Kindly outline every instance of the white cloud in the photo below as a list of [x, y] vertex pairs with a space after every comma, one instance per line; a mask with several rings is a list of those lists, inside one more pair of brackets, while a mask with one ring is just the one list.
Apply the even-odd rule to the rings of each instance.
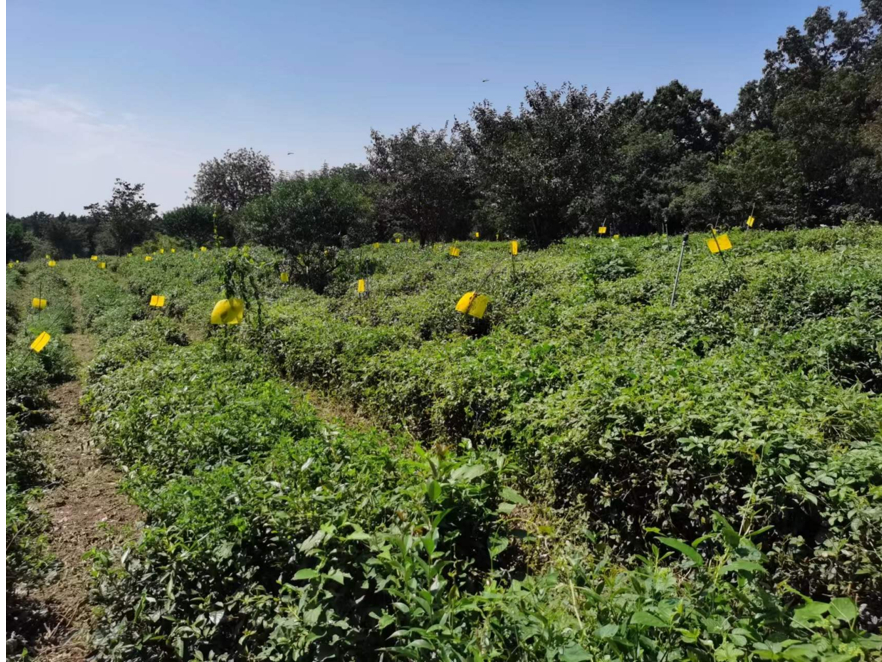
[[146, 196], [166, 209], [181, 203], [200, 160], [193, 150], [189, 150], [170, 134], [166, 136], [149, 133], [138, 115], [129, 111], [112, 113], [56, 87], [36, 89], [7, 88], [7, 211], [19, 215], [38, 210], [56, 213], [62, 211], [79, 213], [84, 205], [108, 198], [115, 177], [145, 184]]

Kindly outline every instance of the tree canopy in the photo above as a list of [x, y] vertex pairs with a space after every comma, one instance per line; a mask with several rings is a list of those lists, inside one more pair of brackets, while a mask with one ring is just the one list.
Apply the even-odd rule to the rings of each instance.
[[155, 208], [143, 199], [143, 186], [117, 182], [111, 202], [88, 207], [88, 217], [36, 213], [21, 219], [7, 216], [7, 245], [17, 255], [44, 248], [62, 256], [87, 253], [101, 247], [119, 252], [158, 228], [188, 241], [205, 242], [215, 228], [230, 240], [264, 241], [292, 253], [387, 239], [395, 232], [425, 242], [461, 239], [473, 231], [521, 238], [543, 245], [606, 225], [614, 233], [674, 232], [743, 223], [751, 212], [766, 229], [880, 220], [882, 210], [882, 0], [863, 0], [861, 13], [853, 17], [821, 6], [799, 27], [789, 27], [766, 54], [761, 78], [743, 84], [736, 108], [727, 115], [701, 91], [674, 80], [650, 93], [636, 92], [612, 100], [610, 94], [567, 83], [555, 89], [541, 83], [527, 88], [520, 108], [499, 110], [486, 100], [473, 105], [467, 117], [437, 131], [414, 125], [388, 136], [372, 130], [365, 163], [322, 168], [318, 173], [276, 173], [269, 157], [250, 148], [231, 151], [201, 164], [191, 191], [192, 205], [167, 212], [159, 226], [154, 225]]

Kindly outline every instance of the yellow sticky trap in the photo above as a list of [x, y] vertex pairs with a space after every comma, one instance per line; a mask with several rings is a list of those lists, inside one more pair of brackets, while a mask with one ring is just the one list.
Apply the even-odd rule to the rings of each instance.
[[598, 228], [598, 234], [603, 235], [607, 233], [607, 228], [606, 226], [602, 226]]
[[460, 256], [460, 252], [461, 252], [459, 248], [455, 246], [451, 246], [451, 247], [448, 252], [450, 256], [456, 257]]
[[396, 243], [400, 243], [401, 239], [399, 238], [397, 238], [395, 239]]
[[149, 304], [151, 307], [155, 307], [159, 308], [164, 307], [165, 303], [165, 297], [158, 295], [152, 295]]
[[288, 283], [289, 281], [289, 274], [286, 272], [282, 272], [280, 275], [280, 279], [282, 283]]
[[732, 249], [732, 245], [726, 233], [707, 240], [707, 244], [710, 251], [713, 254]]
[[373, 248], [375, 249], [379, 249], [380, 245], [379, 242], [375, 242], [374, 244], [373, 242]]
[[47, 254], [45, 257], [47, 260], [51, 260], [51, 256]]
[[176, 249], [175, 248], [171, 248], [170, 251], [172, 253], [176, 253]]
[[32, 298], [32, 307], [40, 310], [47, 308], [47, 300], [39, 298]]
[[615, 234], [614, 236], [613, 234], [613, 239], [615, 239], [616, 240], [620, 238], [620, 236], [619, 234]]
[[755, 222], [755, 218], [751, 215], [747, 219], [746, 223], [749, 228], [753, 227]]
[[145, 259], [145, 262], [148, 262], [153, 260], [153, 257], [150, 255], [146, 255], [144, 259]]
[[463, 295], [456, 306], [456, 311], [465, 314], [478, 318], [482, 318], [489, 303], [489, 299], [484, 295], [479, 295], [473, 291]]
[[38, 353], [42, 351], [51, 339], [51, 335], [44, 331], [39, 334], [31, 344], [30, 347], [34, 352]]
[[102, 262], [98, 263], [98, 268], [101, 269], [106, 269], [106, 262]]
[[92, 260], [90, 261], [98, 261], [98, 259], [97, 255], [92, 255], [90, 259]]
[[512, 257], [518, 255], [518, 242], [516, 241], [512, 241], [510, 247]]
[[359, 279], [357, 283], [357, 292], [361, 294], [365, 292], [365, 280], [363, 279]]
[[164, 254], [164, 248], [160, 248], [159, 251], [160, 254]]
[[216, 325], [233, 325], [238, 324], [242, 321], [244, 314], [244, 303], [241, 299], [234, 298], [230, 299], [224, 299], [217, 302], [211, 314], [211, 324]]
[[479, 236], [479, 232], [475, 232], [474, 235], [476, 239], [479, 239], [480, 235]]
[[207, 252], [207, 247], [203, 246], [201, 246], [200, 249], [201, 252]]
[[10, 269], [14, 268], [14, 266], [13, 262], [9, 262], [8, 264], [8, 268]]
[[52, 260], [50, 260], [46, 263], [50, 267], [55, 267], [56, 265], [56, 261]]

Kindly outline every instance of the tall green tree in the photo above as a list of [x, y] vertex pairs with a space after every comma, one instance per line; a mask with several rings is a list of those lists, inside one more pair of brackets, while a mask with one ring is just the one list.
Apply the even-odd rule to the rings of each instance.
[[160, 223], [160, 229], [164, 234], [181, 239], [192, 245], [211, 243], [216, 229], [221, 236], [229, 236], [231, 230], [222, 220], [220, 224], [214, 209], [207, 205], [185, 205], [171, 210], [163, 214]]
[[279, 248], [286, 253], [295, 278], [302, 283], [320, 292], [324, 289], [336, 264], [336, 249], [351, 247], [367, 242], [372, 236], [371, 217], [371, 202], [361, 187], [340, 174], [334, 174], [326, 167], [319, 171], [306, 175], [299, 175], [277, 184], [269, 195], [262, 196], [249, 203], [237, 214], [238, 230], [241, 239]]
[[660, 88], [647, 100], [641, 92], [617, 99], [610, 107], [610, 123], [614, 144], [608, 176], [600, 186], [594, 200], [596, 209], [592, 226], [606, 225], [614, 232], [631, 234], [653, 232], [677, 231], [704, 219], [683, 216], [682, 209], [676, 202], [688, 187], [704, 179], [709, 165], [717, 159], [722, 149], [726, 134], [726, 121], [718, 107], [699, 90], [692, 90], [676, 80]]
[[26, 231], [22, 223], [13, 216], [7, 214], [5, 226], [6, 236], [6, 252], [7, 260], [25, 260], [30, 259], [34, 243], [34, 238], [32, 234]]
[[795, 146], [798, 157], [796, 166], [805, 182], [803, 223], [835, 222], [848, 217], [870, 218], [882, 216], [882, 202], [877, 192], [882, 176], [882, 156], [873, 143], [874, 127], [880, 113], [880, 76], [882, 72], [882, 49], [878, 40], [882, 25], [882, 1], [864, 0], [862, 13], [851, 19], [844, 11], [834, 17], [828, 7], [821, 7], [805, 21], [802, 30], [791, 26], [778, 41], [777, 48], [766, 52], [762, 79], [748, 83], [740, 92], [738, 106], [731, 118], [737, 135], [764, 129]]
[[383, 236], [395, 231], [418, 237], [421, 244], [465, 237], [472, 227], [476, 193], [468, 153], [456, 138], [448, 139], [446, 129], [432, 131], [413, 126], [391, 136], [385, 136], [376, 131], [371, 131], [371, 143], [367, 150], [369, 174], [373, 180], [377, 222], [377, 235]]
[[196, 204], [207, 205], [221, 209], [225, 213], [234, 212], [258, 197], [270, 193], [275, 181], [274, 165], [268, 156], [249, 148], [243, 148], [235, 151], [227, 151], [220, 159], [215, 158], [200, 164], [191, 193], [192, 201]]
[[474, 159], [482, 199], [482, 213], [493, 220], [505, 234], [529, 238], [538, 244], [549, 244], [577, 231], [596, 207], [594, 199], [609, 170], [613, 146], [609, 129], [608, 94], [598, 95], [568, 83], [553, 91], [541, 84], [525, 90], [525, 100], [516, 114], [509, 109], [500, 113], [488, 101], [475, 105], [470, 112], [470, 122], [456, 122], [454, 129]]
[[98, 245], [99, 250], [122, 254], [151, 236], [156, 229], [158, 204], [147, 202], [144, 196], [144, 184], [132, 184], [116, 178], [111, 198], [103, 203], [93, 203], [85, 208], [91, 218], [99, 226]]

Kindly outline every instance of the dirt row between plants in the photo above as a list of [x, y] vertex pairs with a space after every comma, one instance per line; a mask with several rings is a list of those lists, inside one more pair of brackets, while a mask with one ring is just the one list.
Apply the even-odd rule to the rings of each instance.
[[[141, 516], [139, 510], [118, 490], [122, 474], [103, 460], [92, 442], [85, 414], [80, 407], [83, 385], [78, 379], [56, 386], [50, 391], [50, 424], [34, 431], [34, 441], [49, 470], [50, 481], [34, 506], [47, 516], [49, 550], [56, 560], [56, 571], [33, 596], [43, 616], [33, 649], [37, 661], [86, 661], [90, 653], [91, 612], [88, 601], [90, 582], [90, 562], [85, 555], [95, 547], [106, 548], [136, 536]], [[64, 337], [72, 346], [79, 365], [84, 367], [95, 356], [94, 338], [82, 333], [70, 333]], [[72, 303], [79, 320], [79, 298], [74, 292]]]

